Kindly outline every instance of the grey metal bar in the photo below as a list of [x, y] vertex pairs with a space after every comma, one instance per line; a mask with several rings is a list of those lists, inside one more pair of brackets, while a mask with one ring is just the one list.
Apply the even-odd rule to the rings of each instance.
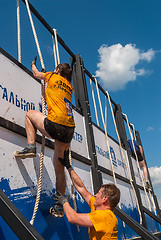
[[161, 218], [157, 216], [153, 213], [148, 210], [148, 209], [143, 206], [142, 208], [145, 213], [147, 214], [156, 221], [161, 224]]
[[122, 210], [117, 207], [114, 209], [114, 213], [123, 221], [131, 228], [140, 236], [143, 238], [141, 239], [148, 240], [158, 240], [158, 238], [157, 238], [147, 230], [141, 225], [134, 220], [124, 212]]
[[34, 228], [23, 215], [10, 200], [3, 192], [0, 188], [0, 215], [4, 220], [10, 227], [20, 240], [44, 240], [44, 239]]
[[[133, 238], [127, 240], [142, 240], [142, 237], [135, 237]], [[158, 233], [154, 233], [154, 236], [159, 237], [161, 236], [161, 232], [156, 232]]]

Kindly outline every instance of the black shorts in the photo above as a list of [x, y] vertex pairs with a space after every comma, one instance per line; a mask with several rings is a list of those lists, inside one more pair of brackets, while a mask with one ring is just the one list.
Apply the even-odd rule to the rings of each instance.
[[46, 118], [44, 120], [44, 127], [46, 131], [51, 137], [52, 138], [61, 142], [66, 143], [70, 143], [72, 139], [74, 132], [75, 127], [70, 127], [55, 123], [51, 121]]
[[[139, 162], [143, 161], [143, 158], [140, 152], [138, 151], [136, 151], [138, 159]], [[132, 152], [132, 156], [136, 159], [135, 154], [136, 153]]]

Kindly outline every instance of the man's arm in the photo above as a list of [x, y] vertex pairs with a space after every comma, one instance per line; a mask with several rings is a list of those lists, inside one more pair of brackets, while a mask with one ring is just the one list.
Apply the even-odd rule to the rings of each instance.
[[63, 204], [63, 208], [65, 213], [68, 220], [71, 224], [74, 224], [85, 227], [93, 227], [93, 225], [88, 215], [89, 214], [81, 214], [74, 211], [73, 208], [71, 208], [68, 202], [67, 202]]
[[85, 200], [87, 203], [88, 205], [89, 203], [89, 201], [92, 196], [93, 195], [89, 192], [87, 190], [84, 185], [82, 181], [73, 169], [71, 165], [70, 166], [69, 157], [69, 149], [67, 152], [65, 149], [64, 154], [64, 159], [60, 158], [58, 158], [61, 163], [66, 167], [70, 175], [72, 181], [74, 185], [74, 186], [76, 189], [81, 195]]
[[56, 202], [55, 201], [54, 205], [60, 205], [58, 204], [62, 205], [67, 218], [70, 223], [86, 227], [93, 227], [93, 225], [90, 219], [88, 214], [82, 214], [78, 213], [74, 210], [70, 206], [68, 202], [68, 197], [63, 196], [60, 192], [57, 191], [57, 194], [53, 194], [54, 197], [53, 198]]
[[68, 167], [68, 171], [70, 175], [70, 176], [75, 188], [76, 188], [76, 189], [81, 195], [87, 203], [88, 205], [89, 203], [89, 201], [92, 196], [93, 195], [89, 192], [88, 192], [81, 179], [80, 178], [73, 169], [71, 166], [69, 169]]

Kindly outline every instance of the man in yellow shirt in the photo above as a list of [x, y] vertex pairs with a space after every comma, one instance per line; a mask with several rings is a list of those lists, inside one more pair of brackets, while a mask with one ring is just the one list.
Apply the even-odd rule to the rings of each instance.
[[103, 240], [118, 239], [117, 234], [117, 227], [118, 221], [113, 212], [113, 210], [119, 202], [120, 198], [120, 190], [113, 184], [106, 184], [102, 186], [98, 193], [94, 196], [89, 192], [88, 192], [83, 183], [71, 166], [69, 162], [69, 155], [68, 151], [64, 151], [64, 159], [59, 158], [59, 161], [67, 168], [70, 175], [72, 181], [76, 189], [81, 195], [85, 200], [90, 207], [91, 208], [91, 212], [87, 214], [81, 214], [74, 211], [70, 206], [68, 202], [68, 198], [63, 196], [59, 192], [53, 199], [57, 201], [53, 204], [58, 204], [63, 205], [63, 208], [68, 220], [70, 223], [86, 227], [89, 227], [89, 240]]
[[[31, 110], [26, 113], [25, 121], [25, 125], [27, 136], [28, 146], [21, 151], [17, 151], [14, 153], [15, 157], [27, 158], [31, 158], [36, 157], [36, 144], [35, 142], [37, 129], [45, 136], [50, 138], [55, 139], [54, 158], [54, 165], [56, 177], [56, 190], [60, 192], [64, 195], [66, 186], [66, 182], [64, 170], [64, 166], [58, 161], [58, 157], [63, 158], [64, 154], [64, 151], [69, 149], [71, 140], [73, 136], [75, 125], [72, 112], [72, 107], [71, 103], [72, 97], [72, 91], [73, 89], [71, 83], [72, 72], [72, 68], [66, 63], [59, 64], [56, 68], [54, 72], [39, 72], [36, 66], [36, 56], [31, 64], [34, 77], [41, 80], [45, 80], [46, 84], [46, 89], [45, 96], [48, 109], [48, 116], [47, 116], [40, 112], [35, 110]], [[53, 215], [61, 217], [63, 212], [62, 208], [56, 206], [52, 213]]]

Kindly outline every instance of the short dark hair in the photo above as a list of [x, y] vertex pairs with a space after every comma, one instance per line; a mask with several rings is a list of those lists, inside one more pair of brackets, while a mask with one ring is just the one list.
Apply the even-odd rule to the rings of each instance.
[[107, 196], [109, 201], [109, 203], [111, 210], [113, 210], [119, 202], [120, 200], [120, 190], [113, 184], [104, 184], [103, 186], [102, 184], [103, 191], [102, 189], [102, 194], [103, 196]]
[[57, 65], [56, 70], [59, 68], [59, 72], [61, 76], [68, 80], [70, 82], [71, 82], [72, 74], [72, 69], [68, 63], [61, 63]]

